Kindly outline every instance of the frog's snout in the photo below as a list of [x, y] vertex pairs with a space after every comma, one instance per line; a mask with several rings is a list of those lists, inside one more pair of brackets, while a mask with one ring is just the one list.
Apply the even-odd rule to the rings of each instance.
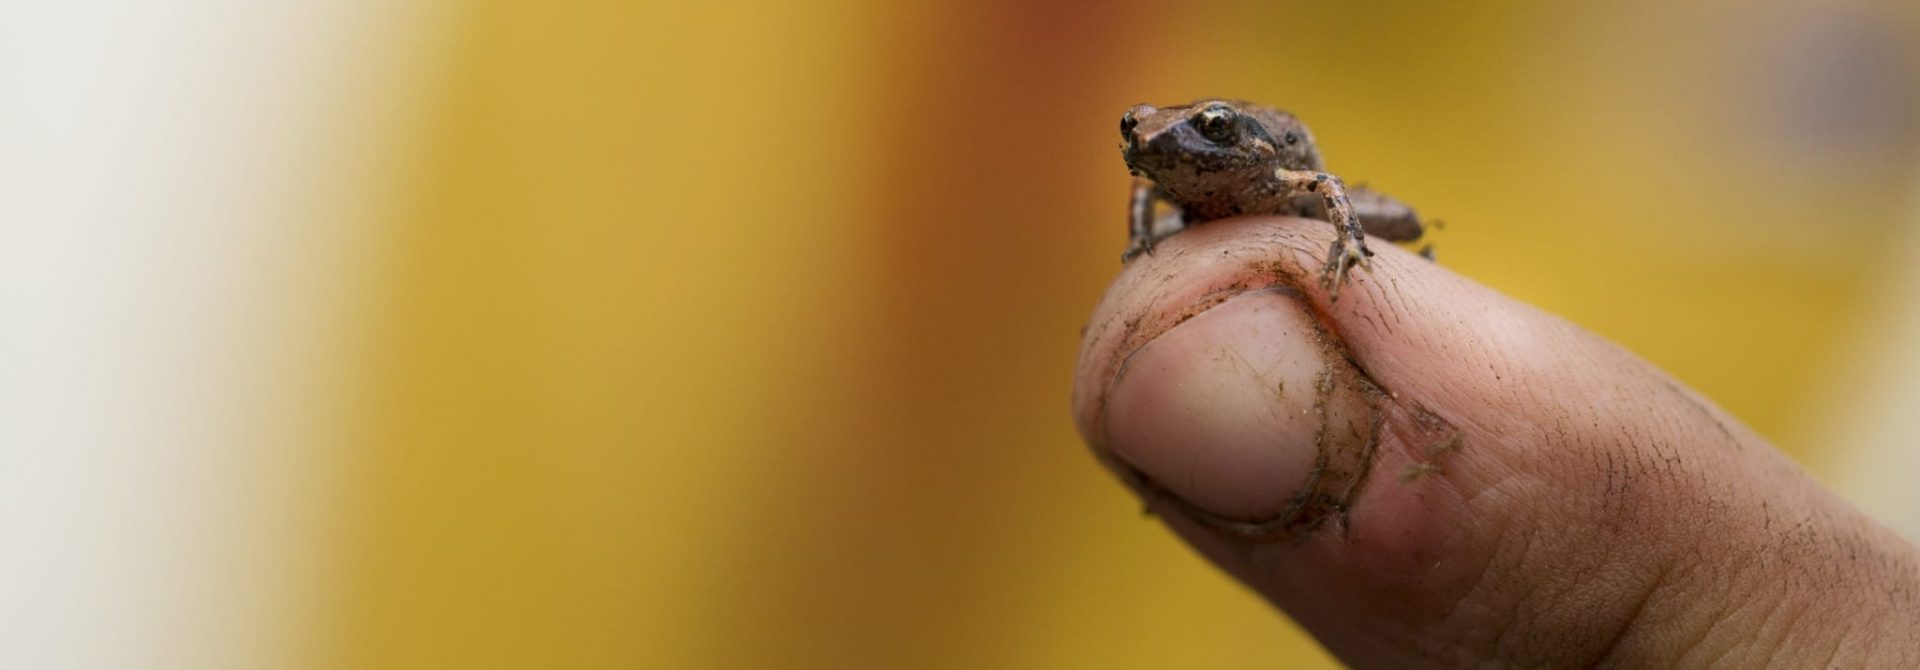
[[1130, 169], [1150, 174], [1172, 165], [1177, 159], [1178, 152], [1168, 150], [1178, 144], [1174, 139], [1164, 134], [1144, 138], [1136, 131], [1130, 135], [1123, 147], [1123, 158]]
[[1138, 104], [1126, 111], [1120, 121], [1120, 130], [1123, 141], [1131, 145], [1136, 139], [1134, 132], [1138, 125], [1139, 120], [1157, 111], [1153, 106], [1145, 104]]
[[1140, 104], [1131, 108], [1124, 113], [1120, 120], [1120, 129], [1123, 149], [1130, 155], [1138, 151], [1140, 140], [1138, 129], [1141, 120], [1158, 111], [1152, 105]]

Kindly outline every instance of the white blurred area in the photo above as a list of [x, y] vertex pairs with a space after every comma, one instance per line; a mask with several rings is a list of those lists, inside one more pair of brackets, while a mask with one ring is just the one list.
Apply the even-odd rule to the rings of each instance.
[[[1786, 440], [1814, 458], [1808, 465], [1830, 487], [1885, 524], [1920, 544], [1920, 179], [1903, 184], [1895, 177], [1891, 187], [1907, 189], [1903, 211], [1892, 221], [1856, 222], [1883, 230], [1872, 249], [1840, 249], [1835, 262], [1859, 263], [1878, 258], [1858, 311], [1836, 342], [1822, 343], [1832, 364], [1805, 393], [1806, 417]], [[1839, 0], [1825, 3], [1765, 3], [1741, 16], [1763, 18], [1765, 40], [1750, 48], [1768, 68], [1757, 96], [1737, 101], [1781, 122], [1762, 137], [1788, 138], [1792, 163], [1851, 183], [1920, 173], [1920, 62], [1913, 40], [1920, 16], [1911, 5], [1860, 0]], [[1771, 235], [1808, 247], [1829, 228], [1850, 223], [1825, 217], [1800, 234]], [[1779, 169], [1767, 161], [1757, 162], [1765, 169]], [[1756, 143], [1777, 150], [1774, 140]]]
[[1914, 185], [1913, 204], [1906, 225], [1900, 226], [1901, 238], [1890, 242], [1900, 247], [1899, 262], [1878, 289], [1844, 366], [1835, 372], [1826, 403], [1829, 407], [1804, 442], [1830, 448], [1834, 461], [1819, 469], [1827, 482], [1873, 516], [1903, 533], [1910, 540], [1920, 544], [1920, 185]]
[[343, 344], [354, 264], [368, 262], [362, 242], [390, 171], [379, 153], [405, 132], [427, 67], [429, 29], [443, 25], [424, 5], [329, 0], [148, 2], [123, 0], [7, 4], [0, 8], [0, 668], [199, 668], [284, 666], [299, 654], [319, 563], [308, 557], [325, 549], [326, 428], [338, 415], [327, 364]]

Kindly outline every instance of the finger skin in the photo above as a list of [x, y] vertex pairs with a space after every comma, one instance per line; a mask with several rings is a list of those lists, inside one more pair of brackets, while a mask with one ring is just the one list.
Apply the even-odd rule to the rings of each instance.
[[1264, 218], [1214, 221], [1174, 236], [1121, 272], [1090, 321], [1076, 374], [1074, 416], [1095, 454], [1200, 552], [1283, 608], [1340, 658], [1358, 667], [1483, 664], [1558, 665], [1753, 666], [1787, 662], [1912, 666], [1920, 662], [1920, 564], [1912, 547], [1828, 494], [1761, 438], [1660, 371], [1597, 336], [1388, 245], [1330, 303], [1314, 274], [1333, 233], [1309, 220]]

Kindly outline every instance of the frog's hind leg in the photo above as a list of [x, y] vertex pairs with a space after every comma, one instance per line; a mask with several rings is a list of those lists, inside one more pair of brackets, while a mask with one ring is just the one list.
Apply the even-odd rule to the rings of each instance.
[[[1390, 196], [1357, 185], [1347, 187], [1346, 192], [1359, 223], [1366, 234], [1395, 242], [1409, 242], [1417, 240], [1424, 234], [1426, 226], [1415, 211], [1408, 205]], [[1316, 193], [1304, 193], [1293, 197], [1294, 208], [1302, 216], [1313, 218], [1327, 218], [1327, 212], [1323, 197]]]
[[1339, 233], [1330, 248], [1321, 279], [1321, 286], [1329, 291], [1329, 302], [1337, 301], [1339, 291], [1354, 266], [1369, 268], [1368, 259], [1374, 254], [1365, 246], [1365, 232], [1342, 179], [1324, 172], [1280, 169], [1274, 174], [1290, 192], [1315, 194], [1320, 196], [1322, 208], [1327, 220], [1337, 228]]
[[1165, 201], [1165, 194], [1158, 186], [1149, 180], [1136, 178], [1133, 183], [1129, 209], [1129, 244], [1121, 259], [1123, 263], [1129, 261], [1142, 253], [1151, 254], [1157, 241], [1156, 232], [1155, 202]]
[[1361, 225], [1366, 233], [1394, 242], [1411, 242], [1420, 239], [1425, 231], [1425, 225], [1413, 208], [1393, 197], [1359, 186], [1348, 189], [1348, 194]]

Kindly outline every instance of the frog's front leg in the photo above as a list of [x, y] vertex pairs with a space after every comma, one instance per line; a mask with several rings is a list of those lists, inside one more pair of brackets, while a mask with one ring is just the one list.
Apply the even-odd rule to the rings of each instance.
[[1165, 195], [1158, 185], [1147, 179], [1134, 178], [1129, 209], [1129, 244], [1122, 257], [1123, 264], [1142, 253], [1152, 254], [1155, 243], [1155, 227], [1154, 206], [1156, 202], [1164, 200]]
[[1350, 269], [1355, 266], [1369, 267], [1368, 259], [1374, 254], [1365, 246], [1365, 233], [1342, 180], [1325, 172], [1280, 169], [1274, 174], [1290, 192], [1316, 194], [1320, 196], [1327, 220], [1338, 228], [1338, 234], [1330, 249], [1321, 279], [1322, 287], [1329, 291], [1329, 301], [1337, 301], [1339, 290], [1346, 280]]

